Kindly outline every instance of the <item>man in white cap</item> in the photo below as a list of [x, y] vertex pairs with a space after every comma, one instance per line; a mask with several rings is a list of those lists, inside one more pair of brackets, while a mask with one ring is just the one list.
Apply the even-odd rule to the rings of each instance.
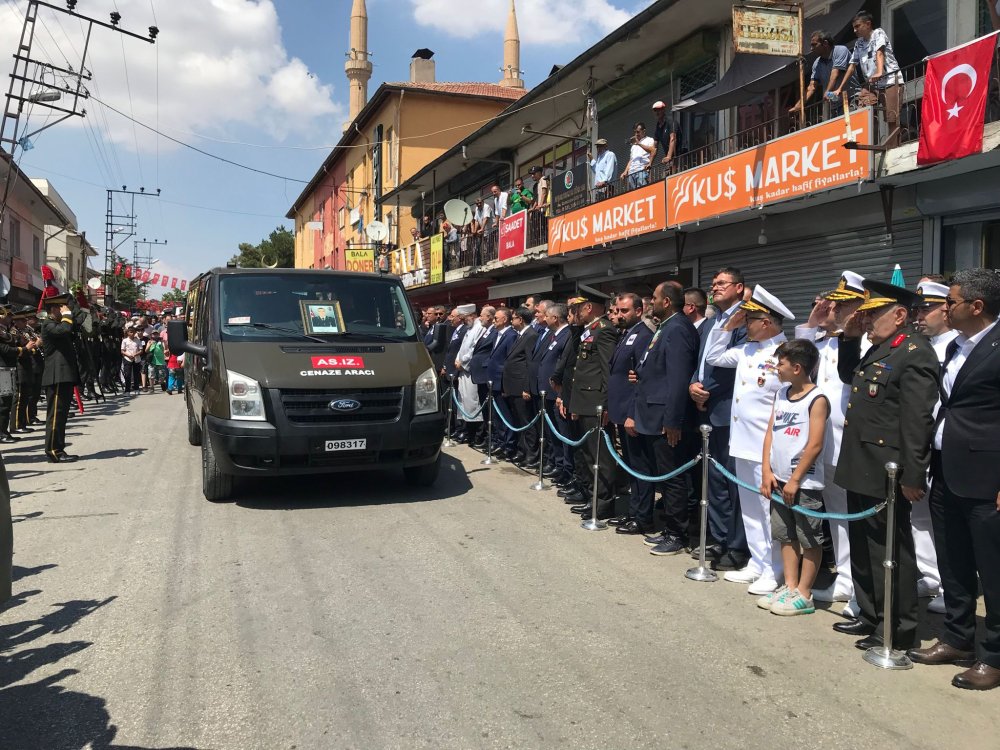
[[663, 101], [656, 101], [652, 106], [656, 121], [654, 133], [654, 140], [658, 146], [663, 148], [664, 156], [661, 160], [661, 164], [672, 165], [674, 160], [681, 152], [681, 132], [679, 124], [667, 118], [667, 107]]
[[[776, 347], [787, 339], [781, 329], [785, 320], [794, 320], [794, 316], [777, 297], [758, 284], [751, 295], [724, 325], [711, 331], [706, 344], [706, 362], [716, 367], [734, 368], [736, 372], [733, 395], [730, 454], [735, 460], [737, 478], [751, 486], [759, 488], [762, 483], [762, 448], [773, 408], [775, 394], [782, 387], [777, 375]], [[744, 569], [726, 572], [726, 581], [749, 584], [748, 594], [765, 595], [777, 589], [782, 570], [781, 556], [774, 554], [770, 523], [770, 499], [760, 495], [758, 491], [739, 487], [741, 509], [751, 560]], [[746, 324], [747, 342], [728, 348], [731, 332]]]
[[[830, 412], [824, 444], [824, 475], [826, 479], [823, 497], [825, 510], [834, 513], [847, 513], [847, 492], [833, 481], [836, 472], [845, 418], [850, 395], [850, 387], [841, 380], [838, 370], [838, 358], [843, 327], [865, 299], [862, 276], [851, 271], [844, 271], [836, 288], [819, 295], [807, 322], [795, 328], [795, 337], [812, 341], [821, 355], [814, 381], [830, 402]], [[818, 601], [846, 602], [842, 613], [853, 618], [858, 614], [857, 605], [853, 600], [853, 583], [850, 566], [850, 548], [847, 521], [829, 519], [837, 572], [835, 583], [824, 589], [813, 589], [813, 598]]]
[[594, 191], [594, 199], [599, 200], [609, 197], [609, 185], [615, 178], [617, 174], [617, 158], [613, 151], [609, 150], [607, 139], [599, 138], [595, 143], [597, 150], [597, 154], [590, 162], [590, 167], [592, 171]]
[[[922, 598], [931, 597], [927, 610], [939, 614], [945, 614], [944, 596], [941, 592], [941, 579], [932, 528], [929, 499], [929, 491], [922, 502], [912, 504], [911, 521], [917, 565], [920, 575], [917, 582], [918, 596]], [[922, 277], [917, 288], [917, 294], [921, 299], [916, 308], [915, 328], [929, 338], [939, 362], [944, 365], [948, 345], [958, 336], [958, 332], [951, 329], [948, 319], [946, 303], [950, 287], [940, 282], [940, 276]], [[935, 417], [939, 408], [939, 402], [935, 409]]]

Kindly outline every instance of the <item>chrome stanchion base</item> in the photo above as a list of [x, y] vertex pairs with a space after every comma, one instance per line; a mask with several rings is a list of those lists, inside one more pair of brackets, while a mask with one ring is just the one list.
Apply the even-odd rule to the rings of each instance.
[[538, 491], [544, 491], [549, 489], [549, 485], [546, 484], [543, 479], [540, 479], [530, 486], [529, 490]]
[[454, 447], [458, 444], [449, 436], [443, 440], [442, 446], [448, 448]]
[[480, 461], [480, 465], [493, 465], [499, 463], [499, 461], [491, 456], [489, 454], [487, 457]]
[[608, 524], [604, 521], [597, 519], [591, 518], [581, 522], [581, 528], [585, 530], [592, 531], [605, 530], [609, 528]]
[[686, 570], [685, 577], [693, 581], [708, 582], [713, 582], [718, 581], [718, 576], [711, 568], [699, 566]]
[[903, 651], [891, 650], [884, 646], [869, 648], [864, 654], [864, 660], [868, 663], [883, 669], [894, 670], [906, 670], [913, 668], [913, 662], [909, 659]]

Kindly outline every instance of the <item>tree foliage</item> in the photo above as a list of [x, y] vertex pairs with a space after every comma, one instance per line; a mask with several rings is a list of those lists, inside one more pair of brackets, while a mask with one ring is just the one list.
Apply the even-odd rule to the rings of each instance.
[[169, 289], [162, 294], [161, 299], [164, 303], [184, 304], [186, 300], [186, 292], [184, 292], [179, 289]]
[[[146, 299], [146, 291], [149, 285], [148, 283], [141, 283], [124, 275], [124, 268], [131, 264], [131, 260], [113, 253], [109, 265], [110, 273], [102, 275], [101, 279], [107, 293], [113, 297], [116, 302], [125, 307], [134, 307], [137, 300]], [[118, 263], [122, 263], [122, 273], [115, 275], [114, 270]]]
[[267, 237], [255, 245], [246, 242], [238, 244], [239, 253], [232, 257], [231, 262], [235, 262], [239, 267], [250, 268], [259, 268], [276, 264], [281, 268], [294, 268], [294, 234], [283, 226], [279, 226]]

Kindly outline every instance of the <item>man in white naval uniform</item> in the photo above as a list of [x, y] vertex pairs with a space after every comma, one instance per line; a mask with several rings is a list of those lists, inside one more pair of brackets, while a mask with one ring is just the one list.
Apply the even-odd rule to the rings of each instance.
[[[930, 514], [930, 481], [928, 481], [928, 490], [923, 501], [912, 505], [911, 520], [917, 565], [920, 576], [918, 580], [918, 597], [931, 597], [927, 610], [944, 615], [945, 607]], [[950, 289], [947, 285], [935, 281], [922, 279], [916, 291], [923, 301], [917, 311], [915, 327], [928, 337], [940, 363], [944, 363], [948, 345], [957, 337], [958, 332], [951, 329], [948, 322], [946, 300]], [[935, 417], [939, 405], [935, 409]]]
[[[824, 467], [827, 480], [823, 493], [824, 507], [828, 512], [847, 513], [847, 492], [832, 481], [836, 471], [850, 391], [850, 386], [842, 382], [837, 367], [841, 332], [845, 323], [865, 299], [865, 291], [862, 285], [863, 277], [851, 271], [844, 271], [836, 288], [820, 295], [807, 322], [795, 328], [795, 337], [812, 341], [819, 351], [820, 358], [815, 377], [816, 384], [830, 402], [830, 411], [824, 445]], [[854, 590], [850, 562], [850, 548], [847, 521], [829, 519], [837, 572], [835, 582], [825, 589], [813, 589], [813, 598], [818, 601], [845, 602], [843, 614], [852, 618], [858, 614], [856, 603], [852, 602]]]
[[[772, 412], [775, 394], [782, 387], [777, 375], [776, 347], [787, 339], [781, 329], [784, 319], [794, 320], [794, 316], [779, 299], [758, 284], [751, 296], [724, 325], [710, 332], [706, 345], [706, 361], [715, 367], [735, 368], [730, 441], [730, 454], [735, 460], [737, 478], [754, 488], [762, 484], [762, 448]], [[770, 500], [755, 491], [739, 487], [741, 509], [751, 560], [745, 568], [727, 572], [724, 577], [727, 581], [749, 584], [748, 593], [763, 596], [777, 589], [782, 570], [781, 554], [774, 554], [770, 523]], [[746, 323], [747, 342], [729, 348], [730, 334]]]

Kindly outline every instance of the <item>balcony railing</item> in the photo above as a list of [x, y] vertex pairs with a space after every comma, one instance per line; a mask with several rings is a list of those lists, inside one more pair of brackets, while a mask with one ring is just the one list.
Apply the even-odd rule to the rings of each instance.
[[[474, 234], [470, 232], [460, 235], [452, 242], [445, 241], [445, 271], [466, 267], [480, 267], [498, 259], [499, 251], [498, 228], [493, 227], [486, 231]], [[541, 210], [528, 211], [526, 245], [527, 249], [547, 244], [548, 219]]]

